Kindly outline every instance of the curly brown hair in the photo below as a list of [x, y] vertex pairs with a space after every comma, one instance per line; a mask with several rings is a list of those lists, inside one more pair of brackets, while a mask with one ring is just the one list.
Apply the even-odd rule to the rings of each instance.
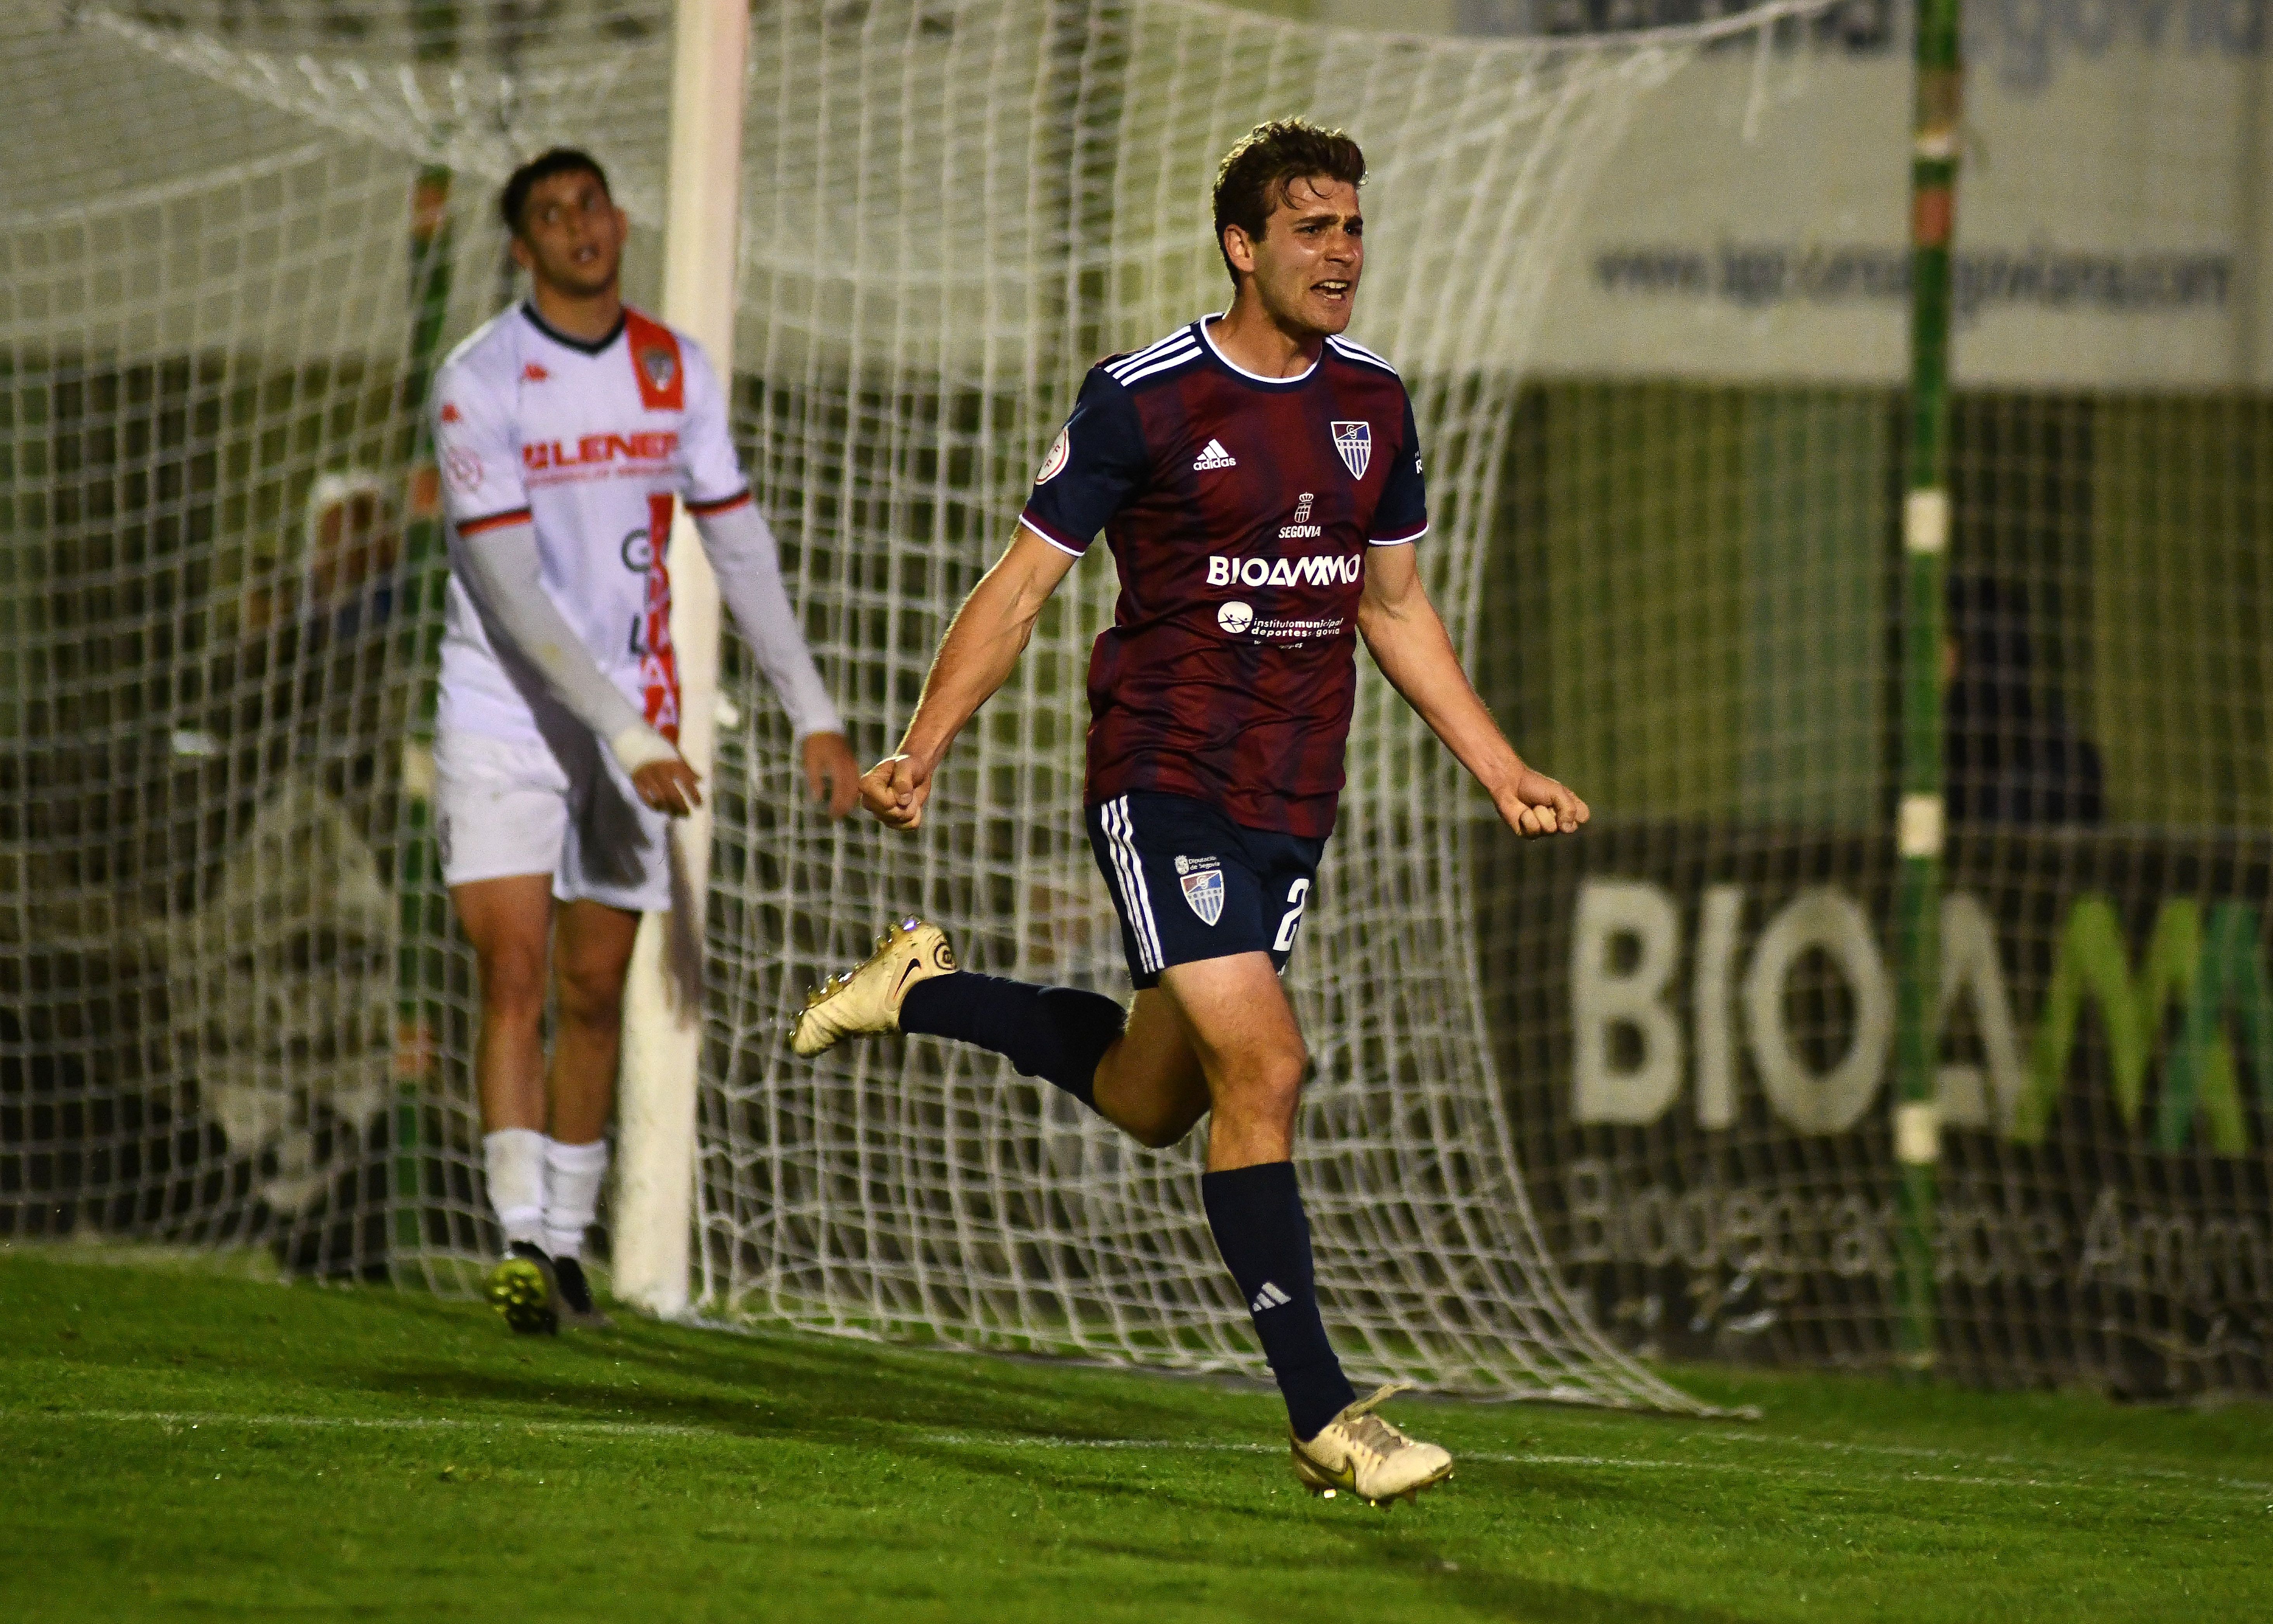
[[1225, 227], [1236, 224], [1253, 240], [1261, 240], [1272, 209], [1290, 200], [1290, 186], [1299, 179], [1323, 176], [1360, 187], [1366, 176], [1366, 161], [1358, 144], [1341, 129], [1325, 130], [1302, 118], [1260, 123], [1232, 146], [1219, 165], [1212, 196], [1217, 244], [1235, 287], [1240, 276], [1222, 245]]

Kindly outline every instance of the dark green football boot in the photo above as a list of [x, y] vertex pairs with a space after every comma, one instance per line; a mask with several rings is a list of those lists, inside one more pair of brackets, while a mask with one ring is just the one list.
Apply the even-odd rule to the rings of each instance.
[[560, 1326], [552, 1264], [542, 1249], [529, 1242], [514, 1242], [506, 1256], [491, 1272], [484, 1294], [514, 1333], [529, 1336], [557, 1334]]

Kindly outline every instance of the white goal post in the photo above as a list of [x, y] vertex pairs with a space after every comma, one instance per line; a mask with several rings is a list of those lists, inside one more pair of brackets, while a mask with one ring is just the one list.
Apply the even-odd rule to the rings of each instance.
[[[673, 827], [673, 911], [642, 921], [626, 986], [612, 1243], [613, 1287], [619, 1296], [659, 1314], [679, 1314], [687, 1307], [695, 1173], [696, 1095], [702, 1043], [703, 947], [715, 803], [707, 794], [703, 805]], [[745, 0], [676, 0], [664, 254], [663, 317], [703, 346], [731, 399], [748, 11]], [[718, 699], [720, 604], [716, 581], [683, 504], [671, 538], [671, 630], [681, 692], [679, 749], [710, 789]]]

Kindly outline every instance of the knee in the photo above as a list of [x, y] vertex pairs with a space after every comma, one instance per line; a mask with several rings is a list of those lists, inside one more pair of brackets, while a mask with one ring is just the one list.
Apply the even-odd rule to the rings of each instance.
[[1230, 1091], [1252, 1113], [1293, 1119], [1309, 1061], [1305, 1048], [1299, 1043], [1242, 1058], [1230, 1068]]
[[624, 995], [625, 967], [619, 962], [604, 965], [581, 965], [572, 961], [562, 964], [559, 970], [559, 999], [561, 1013], [566, 1018], [588, 1025], [619, 1022]]
[[1204, 1112], [1205, 1107], [1204, 1103], [1197, 1105], [1181, 1104], [1174, 1110], [1154, 1118], [1123, 1126], [1128, 1133], [1143, 1147], [1155, 1150], [1169, 1149], [1187, 1137]]
[[488, 955], [480, 963], [480, 984], [484, 1020], [492, 1024], [526, 1027], [534, 1031], [542, 1022], [545, 993], [544, 954], [506, 950]]

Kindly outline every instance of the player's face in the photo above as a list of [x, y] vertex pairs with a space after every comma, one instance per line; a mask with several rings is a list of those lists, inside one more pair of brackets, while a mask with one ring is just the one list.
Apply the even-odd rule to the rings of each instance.
[[1250, 239], [1236, 227], [1227, 228], [1227, 247], [1237, 269], [1251, 274], [1251, 289], [1274, 323], [1285, 330], [1337, 335], [1349, 326], [1363, 262], [1362, 222], [1357, 191], [1351, 183], [1321, 176], [1295, 179], [1268, 218], [1262, 238]]
[[628, 232], [628, 216], [613, 204], [598, 178], [587, 172], [571, 171], [546, 177], [532, 189], [524, 210], [522, 228], [511, 243], [514, 259], [549, 289], [572, 297], [587, 298], [606, 293], [615, 286]]

